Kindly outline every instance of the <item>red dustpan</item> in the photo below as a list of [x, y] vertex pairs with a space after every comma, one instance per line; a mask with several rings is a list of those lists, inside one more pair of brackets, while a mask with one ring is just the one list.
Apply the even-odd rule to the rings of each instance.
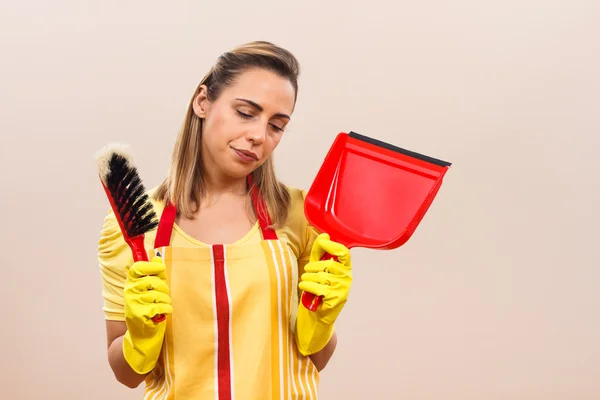
[[[441, 185], [443, 178], [451, 163], [410, 151], [354, 132], [342, 133], [338, 134], [308, 192], [305, 201], [305, 213], [309, 223], [319, 231], [328, 233], [333, 241], [343, 244], [349, 248], [358, 247], [377, 249], [394, 249], [404, 244], [411, 236], [429, 208]], [[306, 292], [302, 296], [302, 304], [310, 310], [315, 311], [322, 299]], [[322, 259], [333, 258], [328, 253]]]

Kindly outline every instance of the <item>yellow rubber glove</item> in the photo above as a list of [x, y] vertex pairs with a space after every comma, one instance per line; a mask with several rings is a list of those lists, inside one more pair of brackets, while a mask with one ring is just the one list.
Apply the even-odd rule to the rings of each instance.
[[[311, 250], [311, 256], [299, 283], [299, 289], [322, 297], [322, 301], [316, 311], [310, 311], [300, 302], [297, 315], [295, 334], [297, 346], [302, 355], [306, 356], [322, 350], [332, 337], [334, 330], [334, 323], [346, 303], [352, 282], [352, 270], [350, 252], [348, 248], [341, 244], [331, 241], [328, 234], [321, 234], [316, 239]], [[327, 253], [337, 257], [338, 261], [331, 259], [321, 261], [322, 256]]]
[[134, 371], [140, 374], [146, 374], [154, 368], [161, 352], [167, 321], [155, 322], [151, 319], [157, 315], [165, 315], [173, 313], [169, 293], [169, 289], [166, 283], [165, 265], [161, 257], [153, 257], [150, 262], [136, 262], [129, 270], [124, 289], [125, 311], [127, 330], [123, 342], [123, 350], [124, 358]]

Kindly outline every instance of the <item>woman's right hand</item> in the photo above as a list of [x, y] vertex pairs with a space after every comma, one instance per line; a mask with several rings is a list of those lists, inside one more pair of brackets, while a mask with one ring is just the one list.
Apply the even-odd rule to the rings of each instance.
[[139, 374], [146, 374], [154, 368], [161, 352], [167, 321], [155, 322], [153, 316], [172, 314], [171, 299], [169, 295], [169, 289], [166, 283], [166, 267], [161, 257], [153, 257], [151, 261], [142, 261], [134, 263], [128, 272], [124, 290], [125, 312], [127, 331], [123, 339], [123, 350], [124, 358], [134, 371]]

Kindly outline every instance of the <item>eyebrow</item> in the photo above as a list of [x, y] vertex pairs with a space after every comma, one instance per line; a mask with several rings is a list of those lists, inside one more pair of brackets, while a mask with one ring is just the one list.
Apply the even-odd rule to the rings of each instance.
[[[247, 99], [239, 98], [235, 99], [246, 103], [257, 109], [257, 110], [262, 112], [264, 110], [262, 106], [261, 106], [255, 102]], [[291, 119], [289, 115], [282, 113], [277, 113], [273, 116], [278, 117], [280, 117], [285, 118], [289, 120]]]

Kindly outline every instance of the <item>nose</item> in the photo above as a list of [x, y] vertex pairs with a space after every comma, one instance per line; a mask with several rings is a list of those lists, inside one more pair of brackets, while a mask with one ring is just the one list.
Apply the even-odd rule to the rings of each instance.
[[254, 145], [259, 145], [263, 143], [265, 139], [267, 127], [262, 124], [256, 124], [256, 125], [249, 129], [246, 134], [246, 139]]

